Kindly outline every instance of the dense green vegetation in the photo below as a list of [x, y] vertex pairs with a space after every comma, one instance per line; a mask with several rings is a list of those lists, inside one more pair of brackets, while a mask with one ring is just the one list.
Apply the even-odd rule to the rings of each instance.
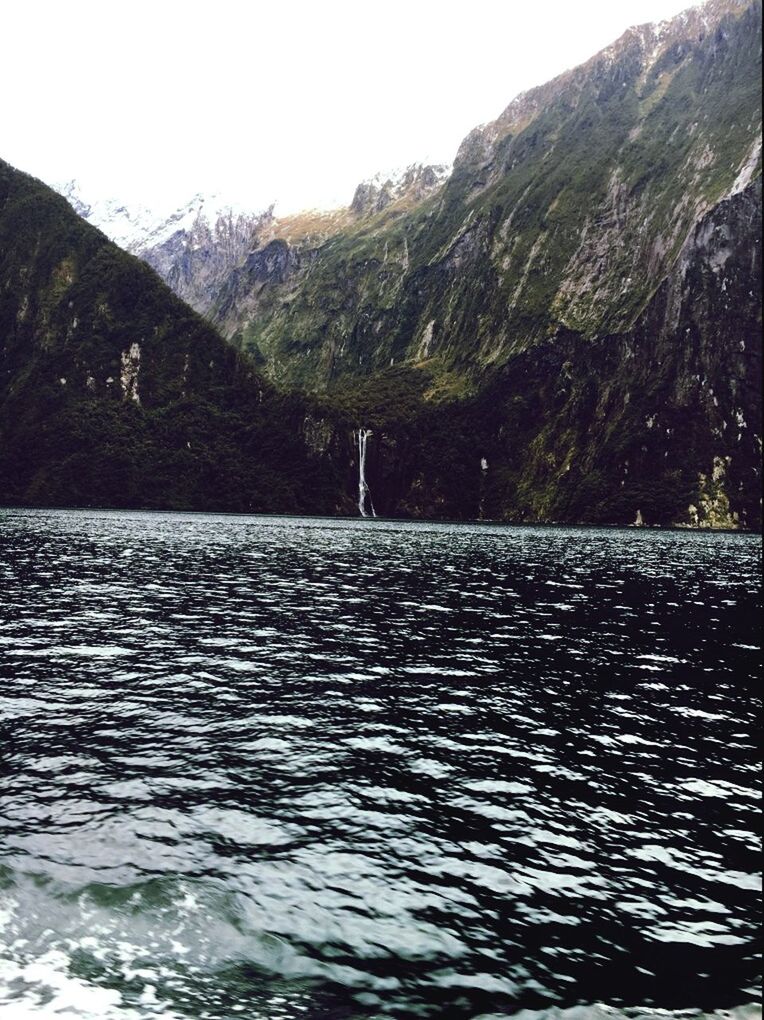
[[147, 265], [121, 251], [96, 230], [79, 219], [64, 200], [40, 183], [0, 162], [0, 499], [3, 503], [275, 511], [306, 510], [332, 512], [343, 505], [342, 485], [330, 459], [308, 449], [302, 427], [311, 402], [278, 394], [198, 316], [172, 294]]

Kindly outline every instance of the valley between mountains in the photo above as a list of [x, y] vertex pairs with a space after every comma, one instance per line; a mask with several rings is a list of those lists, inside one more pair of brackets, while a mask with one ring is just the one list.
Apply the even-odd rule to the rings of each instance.
[[56, 190], [0, 162], [0, 500], [7, 505], [101, 506], [328, 514], [359, 513], [359, 430], [366, 430], [364, 477], [377, 514], [417, 518], [672, 525], [754, 529], [761, 527], [761, 11], [760, 0], [710, 0], [665, 23], [636, 27], [584, 64], [513, 100], [499, 117], [466, 136], [451, 167], [417, 165], [361, 183], [345, 208], [278, 215], [274, 209], [241, 209], [204, 195], [162, 218], [115, 201], [91, 203], [72, 181]]

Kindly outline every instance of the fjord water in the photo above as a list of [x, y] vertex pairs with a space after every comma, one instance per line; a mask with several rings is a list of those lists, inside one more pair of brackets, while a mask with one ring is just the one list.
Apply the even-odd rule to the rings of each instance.
[[584, 1003], [712, 1010], [757, 999], [756, 706], [759, 542], [754, 536], [641, 530], [489, 527], [165, 514], [0, 510], [0, 740], [0, 1016], [111, 1018], [494, 1017]]

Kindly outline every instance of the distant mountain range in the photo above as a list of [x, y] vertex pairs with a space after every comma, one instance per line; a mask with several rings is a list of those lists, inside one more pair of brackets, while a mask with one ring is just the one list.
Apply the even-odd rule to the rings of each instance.
[[146, 207], [131, 207], [115, 198], [91, 202], [86, 199], [78, 182], [74, 179], [55, 186], [77, 213], [125, 250], [147, 262], [178, 295], [200, 313], [209, 313], [219, 301], [221, 289], [232, 272], [242, 265], [248, 255], [275, 237], [289, 236], [309, 221], [316, 233], [309, 234], [312, 240], [334, 234], [340, 224], [348, 225], [372, 216], [390, 207], [400, 207], [421, 201], [439, 188], [447, 179], [449, 167], [413, 165], [406, 168], [376, 175], [358, 185], [348, 209], [325, 212], [315, 210], [285, 217], [275, 217], [273, 205], [262, 211], [246, 209], [219, 196], [198, 194], [170, 213], [153, 211]]
[[90, 203], [84, 196], [77, 181], [72, 180], [56, 187], [76, 212], [126, 251], [138, 256], [151, 265], [179, 296], [199, 312], [205, 312], [211, 307], [220, 286], [235, 267], [241, 263], [257, 242], [258, 231], [273, 220], [273, 209], [249, 211], [233, 205], [217, 195], [206, 196], [198, 194], [170, 213], [153, 211], [145, 207], [129, 207], [115, 198]]
[[[237, 350], [237, 372], [257, 372], [262, 390], [290, 404], [302, 422], [289, 441], [304, 445], [306, 461], [326, 472], [320, 501], [302, 493], [308, 506], [350, 509], [356, 468], [353, 428], [370, 427], [365, 471], [378, 511], [417, 516], [759, 527], [761, 517], [761, 5], [759, 0], [711, 0], [662, 24], [636, 27], [584, 64], [515, 99], [497, 120], [468, 134], [451, 168], [416, 166], [360, 184], [346, 208], [276, 217], [274, 210], [235, 210], [200, 196], [163, 219], [111, 202], [90, 205], [71, 183], [61, 189], [77, 213], [152, 267]], [[83, 365], [70, 323], [61, 339], [44, 318], [29, 337], [34, 344], [45, 321], [46, 351], [57, 346]], [[3, 283], [17, 310], [37, 297], [12, 270]], [[120, 334], [137, 336], [126, 305]], [[63, 287], [60, 270], [55, 282], [39, 280], [46, 295]], [[13, 235], [5, 234], [13, 267], [30, 257], [13, 253]], [[221, 381], [215, 398], [222, 414], [228, 399]], [[15, 372], [23, 372], [24, 359], [16, 340]]]

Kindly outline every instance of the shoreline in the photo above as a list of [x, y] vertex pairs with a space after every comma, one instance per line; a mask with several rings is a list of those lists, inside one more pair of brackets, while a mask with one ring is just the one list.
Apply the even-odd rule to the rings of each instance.
[[0, 502], [0, 511], [31, 512], [106, 513], [160, 515], [181, 515], [238, 518], [252, 519], [257, 518], [279, 520], [306, 520], [328, 522], [356, 522], [371, 526], [376, 523], [463, 526], [473, 527], [530, 529], [534, 528], [648, 532], [674, 532], [694, 534], [712, 534], [763, 537], [764, 532], [746, 528], [703, 527], [684, 524], [663, 525], [659, 524], [627, 524], [577, 521], [573, 522], [557, 521], [513, 521], [509, 520], [394, 517], [377, 516], [372, 518], [355, 515], [328, 515], [304, 513], [298, 511], [286, 512], [206, 510], [175, 508], [120, 507], [98, 506], [53, 506], [6, 504]]

